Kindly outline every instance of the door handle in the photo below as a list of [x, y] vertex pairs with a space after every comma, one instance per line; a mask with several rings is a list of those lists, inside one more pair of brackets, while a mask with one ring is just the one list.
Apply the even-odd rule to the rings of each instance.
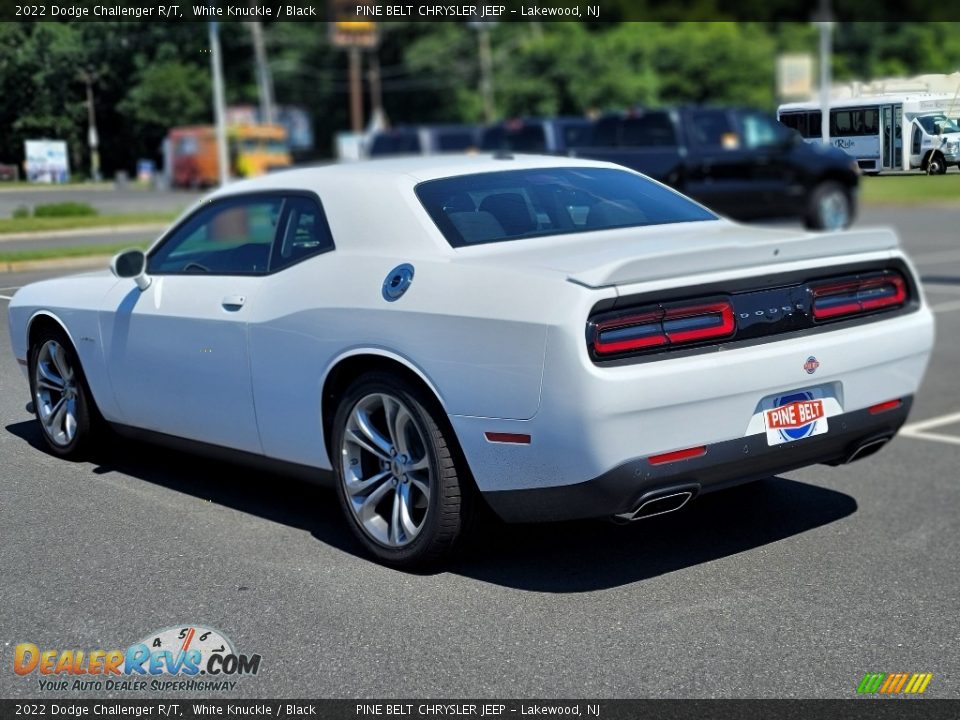
[[228, 295], [222, 299], [222, 305], [224, 309], [232, 311], [239, 310], [244, 304], [246, 300], [246, 297], [242, 295]]

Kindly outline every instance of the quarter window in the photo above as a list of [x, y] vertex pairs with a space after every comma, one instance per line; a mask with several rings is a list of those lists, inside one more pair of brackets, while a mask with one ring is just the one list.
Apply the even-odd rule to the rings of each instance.
[[315, 201], [305, 196], [297, 196], [289, 199], [286, 205], [281, 228], [270, 265], [271, 273], [294, 264], [308, 257], [334, 248], [332, 238], [322, 209]]

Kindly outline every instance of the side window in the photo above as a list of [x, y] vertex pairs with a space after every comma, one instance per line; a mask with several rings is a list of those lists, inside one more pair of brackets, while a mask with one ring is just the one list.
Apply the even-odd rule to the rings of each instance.
[[789, 113], [781, 115], [780, 122], [787, 127], [797, 130], [804, 137], [810, 137], [808, 129], [808, 113]]
[[808, 137], [813, 138], [822, 138], [822, 114], [819, 110], [808, 114]]
[[650, 112], [635, 118], [629, 118], [624, 121], [622, 144], [626, 146], [645, 147], [668, 147], [676, 145], [676, 136], [671, 118], [667, 112]]
[[689, 126], [691, 137], [696, 145], [707, 148], [731, 150], [737, 149], [740, 145], [740, 140], [731, 123], [728, 113], [723, 110], [704, 110], [691, 113]]
[[231, 275], [252, 275], [265, 274], [268, 269], [271, 249], [284, 200], [280, 195], [239, 197], [215, 201], [195, 214], [175, 231], [148, 259], [148, 271], [153, 274], [181, 274], [185, 273]]
[[744, 144], [749, 148], [759, 148], [772, 146], [779, 142], [783, 135], [782, 128], [777, 126], [776, 122], [764, 115], [756, 113], [749, 113], [742, 116], [742, 123], [744, 139]]
[[597, 147], [613, 147], [619, 145], [618, 132], [620, 126], [622, 122], [619, 118], [613, 117], [606, 117], [597, 120], [594, 125], [592, 137], [591, 145]]
[[831, 111], [830, 118], [831, 123], [830, 132], [831, 137], [847, 137], [855, 134], [853, 127], [853, 112], [848, 110]]
[[303, 196], [293, 196], [287, 199], [281, 230], [274, 248], [270, 264], [270, 272], [274, 272], [294, 264], [308, 257], [333, 249], [334, 245], [329, 227], [322, 209], [316, 200]]
[[914, 121], [911, 145], [911, 154], [915, 155], [919, 155], [921, 151], [922, 134], [921, 129], [918, 124]]

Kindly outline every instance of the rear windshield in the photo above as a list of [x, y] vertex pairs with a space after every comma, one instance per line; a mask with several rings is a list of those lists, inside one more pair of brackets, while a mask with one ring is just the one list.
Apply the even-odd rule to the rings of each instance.
[[543, 236], [718, 219], [715, 215], [684, 197], [643, 177], [621, 170], [602, 168], [548, 168], [494, 172], [461, 176], [424, 182], [415, 187], [417, 196], [448, 242], [455, 247]]

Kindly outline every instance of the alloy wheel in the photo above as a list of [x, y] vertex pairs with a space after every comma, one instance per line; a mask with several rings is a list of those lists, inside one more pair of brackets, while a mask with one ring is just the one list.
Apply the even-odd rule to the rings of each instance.
[[379, 544], [391, 548], [407, 547], [419, 535], [426, 522], [434, 476], [424, 430], [411, 410], [402, 400], [392, 394], [380, 392], [364, 396], [354, 405], [347, 418], [341, 449], [343, 489], [354, 517], [365, 534]]
[[71, 366], [69, 358], [63, 346], [55, 340], [47, 340], [41, 347], [37, 355], [34, 378], [34, 398], [37, 414], [45, 433], [52, 443], [60, 447], [67, 447], [76, 437], [78, 427], [77, 406], [79, 392], [76, 373]]

